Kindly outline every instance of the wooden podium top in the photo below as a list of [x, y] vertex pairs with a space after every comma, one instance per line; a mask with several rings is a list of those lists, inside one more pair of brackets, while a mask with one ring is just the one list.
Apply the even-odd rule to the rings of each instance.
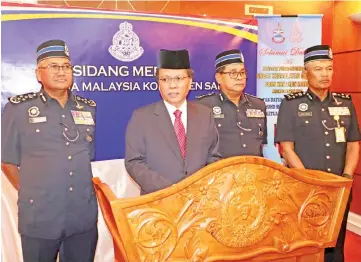
[[289, 169], [284, 166], [264, 158], [243, 156], [225, 159], [207, 166], [173, 186], [150, 194], [134, 198], [117, 199], [109, 187], [97, 178], [93, 179], [97, 195], [105, 221], [112, 234], [114, 241], [116, 261], [275, 261], [295, 261], [295, 257], [300, 261], [323, 261], [323, 249], [335, 245], [352, 184], [351, 180], [321, 171]]

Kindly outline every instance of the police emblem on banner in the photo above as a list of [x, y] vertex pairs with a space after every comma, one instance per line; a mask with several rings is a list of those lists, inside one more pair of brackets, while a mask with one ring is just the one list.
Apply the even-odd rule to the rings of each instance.
[[133, 61], [139, 58], [144, 53], [144, 49], [140, 45], [139, 36], [133, 31], [133, 27], [129, 22], [124, 22], [119, 25], [119, 30], [113, 37], [112, 45], [109, 47], [109, 51], [112, 56], [117, 59], [124, 62], [128, 62]]

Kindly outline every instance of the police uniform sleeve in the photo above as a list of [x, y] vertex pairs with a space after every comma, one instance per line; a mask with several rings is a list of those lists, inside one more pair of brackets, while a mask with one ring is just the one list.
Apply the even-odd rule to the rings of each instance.
[[93, 161], [95, 160], [96, 154], [96, 146], [95, 148], [96, 142], [96, 126], [97, 128], [96, 120], [96, 116], [97, 108], [96, 106], [93, 112], [94, 124], [95, 125], [93, 131], [93, 140], [90, 146], [90, 160]]
[[286, 141], [294, 142], [295, 138], [294, 137], [293, 116], [292, 111], [290, 111], [289, 102], [284, 99], [283, 99], [280, 106], [277, 121], [275, 139], [275, 143]]
[[350, 126], [348, 130], [347, 137], [347, 142], [349, 142], [360, 141], [361, 139], [360, 129], [359, 128], [357, 114], [354, 106], [352, 102], [351, 104], [351, 121]]
[[268, 133], [267, 122], [267, 118], [266, 105], [264, 101], [263, 100], [264, 105], [264, 109], [263, 110], [265, 117], [264, 121], [265, 121], [263, 136], [263, 144], [268, 144]]
[[209, 164], [217, 161], [223, 158], [219, 152], [219, 134], [217, 129], [211, 112], [209, 114], [209, 123], [210, 141], [211, 141], [208, 153], [207, 162], [207, 164]]
[[0, 160], [4, 163], [20, 166], [20, 139], [19, 132], [18, 128], [16, 124], [16, 107], [10, 103], [7, 103], [4, 109], [1, 124], [1, 138], [2, 148], [1, 153], [2, 159]]

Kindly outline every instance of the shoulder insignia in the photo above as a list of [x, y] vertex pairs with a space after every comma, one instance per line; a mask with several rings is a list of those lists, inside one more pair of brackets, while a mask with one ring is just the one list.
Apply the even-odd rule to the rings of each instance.
[[195, 99], [203, 99], [201, 98], [212, 96], [216, 94], [213, 92], [210, 93], [198, 96], [195, 97]]
[[75, 99], [78, 101], [80, 101], [90, 106], [95, 107], [96, 107], [96, 102], [93, 100], [88, 99], [80, 96], [79, 95], [75, 95]]
[[291, 100], [296, 99], [302, 97], [303, 97], [307, 94], [304, 92], [298, 92], [294, 93], [291, 93], [283, 96], [287, 99], [285, 100]]
[[251, 95], [247, 93], [244, 94], [248, 97], [250, 97], [255, 98], [260, 100], [264, 100], [265, 99], [252, 95]]
[[38, 97], [37, 93], [28, 93], [26, 94], [25, 94], [14, 96], [7, 99], [13, 104], [17, 104], [32, 100]]
[[335, 97], [344, 98], [342, 99], [352, 100], [352, 99], [351, 95], [346, 94], [342, 93], [331, 92], [333, 93], [331, 94]]

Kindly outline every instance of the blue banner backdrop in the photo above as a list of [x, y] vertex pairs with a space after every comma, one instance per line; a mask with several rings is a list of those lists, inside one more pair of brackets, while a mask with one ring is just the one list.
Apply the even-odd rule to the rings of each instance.
[[2, 94], [1, 107], [3, 108], [9, 96], [40, 90], [40, 86], [35, 77], [36, 59], [36, 48], [42, 42], [51, 39], [62, 39], [67, 43], [74, 68], [75, 79], [72, 90], [78, 94], [97, 101], [96, 160], [124, 159], [125, 133], [127, 124], [134, 109], [147, 104], [157, 101], [160, 97], [154, 75], [158, 51], [162, 49], [188, 49], [191, 59], [191, 65], [196, 74], [189, 100], [198, 95], [211, 92], [217, 92], [218, 88], [214, 78], [214, 58], [218, 53], [228, 49], [241, 49], [244, 54], [248, 76], [246, 92], [256, 95], [257, 27], [254, 20], [243, 20], [239, 23], [205, 19], [158, 15], [75, 9], [67, 9], [2, 3]]

